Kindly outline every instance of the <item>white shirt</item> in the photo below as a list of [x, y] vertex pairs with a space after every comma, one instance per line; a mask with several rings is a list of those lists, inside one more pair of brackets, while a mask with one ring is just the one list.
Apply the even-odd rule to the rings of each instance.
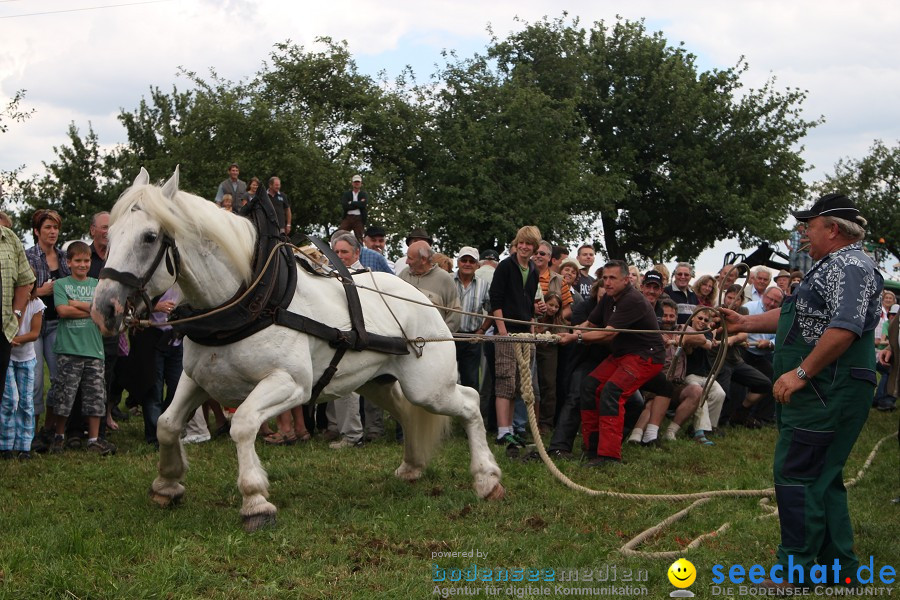
[[[17, 335], [24, 335], [30, 332], [33, 317], [46, 309], [45, 305], [39, 298], [35, 298], [26, 305], [20, 327]], [[10, 353], [10, 361], [23, 362], [37, 358], [34, 347], [34, 342], [29, 342], [18, 346], [12, 346]]]

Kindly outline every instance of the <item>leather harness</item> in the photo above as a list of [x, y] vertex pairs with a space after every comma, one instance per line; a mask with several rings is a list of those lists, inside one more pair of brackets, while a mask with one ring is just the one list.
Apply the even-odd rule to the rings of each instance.
[[[278, 225], [274, 208], [264, 189], [243, 207], [241, 214], [252, 221], [258, 232], [258, 243], [253, 260], [253, 280], [260, 279], [246, 297], [236, 302], [249, 289], [245, 283], [223, 306], [235, 303], [209, 319], [196, 319], [219, 308], [196, 310], [187, 305], [178, 306], [167, 321], [177, 333], [203, 346], [224, 346], [240, 341], [272, 325], [280, 325], [324, 340], [336, 350], [331, 362], [314, 385], [310, 400], [314, 402], [336, 373], [337, 367], [347, 350], [359, 352], [368, 350], [395, 355], [410, 354], [405, 338], [373, 334], [366, 331], [361, 302], [350, 272], [326, 243], [312, 236], [306, 236], [331, 263], [346, 294], [351, 325], [349, 332], [339, 329], [288, 310], [297, 286], [297, 264], [318, 275], [306, 262], [296, 257]], [[164, 255], [169, 266], [168, 248], [172, 248], [174, 263], [169, 271], [177, 274], [179, 257], [173, 241], [165, 235], [159, 254], [147, 274], [142, 278], [106, 269], [100, 274], [137, 289], [134, 295], [141, 294], [149, 309], [151, 305], [144, 288]], [[191, 322], [178, 322], [192, 316]], [[274, 250], [276, 256], [268, 260]]]

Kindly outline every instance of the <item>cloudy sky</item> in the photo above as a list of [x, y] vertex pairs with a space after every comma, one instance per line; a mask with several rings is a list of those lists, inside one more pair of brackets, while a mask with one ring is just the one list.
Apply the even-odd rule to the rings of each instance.
[[[751, 66], [743, 81], [754, 88], [774, 74], [779, 88], [794, 87], [810, 91], [805, 105], [805, 118], [825, 117], [826, 121], [806, 138], [803, 155], [814, 168], [806, 177], [810, 182], [822, 178], [840, 157], [862, 158], [875, 138], [892, 145], [900, 139], [900, 3], [889, 1], [691, 1], [671, 2], [634, 0], [623, 2], [573, 0], [566, 4], [544, 0], [365, 1], [339, 0], [316, 2], [281, 0], [0, 0], [0, 102], [3, 106], [16, 90], [27, 89], [25, 107], [37, 111], [27, 122], [10, 124], [10, 131], [0, 137], [0, 170], [24, 164], [33, 172], [54, 158], [52, 146], [64, 143], [67, 124], [73, 122], [84, 132], [90, 122], [106, 147], [126, 140], [116, 117], [121, 109], [134, 110], [151, 85], [167, 89], [188, 84], [176, 75], [179, 67], [205, 74], [211, 68], [233, 81], [252, 75], [268, 55], [273, 43], [288, 40], [310, 46], [319, 35], [346, 40], [361, 70], [372, 75], [383, 69], [393, 76], [410, 63], [421, 81], [431, 75], [443, 49], [455, 49], [463, 57], [485, 48], [488, 24], [501, 36], [520, 27], [514, 17], [529, 21], [559, 16], [563, 10], [589, 24], [598, 20], [613, 21], [617, 14], [632, 20], [644, 18], [650, 31], [662, 30], [671, 44], [683, 42], [703, 69], [731, 67], [744, 55]], [[720, 264], [721, 248], [715, 257], [704, 255], [698, 266]]]

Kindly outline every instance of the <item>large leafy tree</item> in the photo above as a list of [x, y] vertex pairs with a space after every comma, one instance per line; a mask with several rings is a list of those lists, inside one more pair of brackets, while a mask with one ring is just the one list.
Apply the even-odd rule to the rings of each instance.
[[207, 79], [189, 71], [182, 74], [190, 80], [191, 90], [165, 93], [155, 88], [136, 110], [119, 115], [127, 130], [129, 143], [118, 152], [117, 163], [126, 175], [145, 165], [154, 177], [167, 177], [177, 162], [181, 164], [183, 188], [211, 199], [233, 160], [241, 166], [243, 179], [255, 175], [265, 183], [270, 176], [280, 176], [283, 190], [292, 200], [295, 229], [327, 234], [341, 218], [339, 198], [353, 173], [364, 172], [376, 219], [381, 216], [380, 203], [404, 194], [409, 171], [409, 131], [415, 131], [420, 112], [408, 105], [403, 94], [386, 89], [369, 76], [360, 74], [345, 45], [322, 37], [314, 50], [288, 43], [276, 44], [269, 60], [253, 78], [239, 82], [226, 81], [212, 72]]
[[110, 208], [126, 184], [122, 182], [111, 155], [102, 153], [97, 136], [91, 126], [83, 139], [76, 125], [70, 124], [68, 131], [69, 144], [53, 148], [57, 158], [49, 163], [44, 163], [46, 173], [41, 177], [21, 182], [20, 199], [22, 206], [15, 216], [22, 232], [31, 232], [31, 215], [36, 209], [48, 208], [56, 211], [63, 217], [59, 240], [71, 240], [82, 239], [88, 234], [90, 221], [93, 214]]
[[671, 47], [661, 33], [647, 33], [643, 23], [618, 20], [611, 26], [599, 21], [588, 31], [563, 18], [531, 24], [491, 47], [490, 55], [503, 73], [526, 72], [525, 77], [552, 99], [574, 99], [581, 151], [579, 192], [573, 214], [580, 215], [583, 224], [601, 222], [604, 246], [609, 256], [623, 258], [636, 255], [656, 259], [678, 258], [691, 259], [719, 240], [735, 236], [747, 245], [759, 239], [781, 238], [781, 223], [805, 189], [800, 176], [806, 167], [799, 155], [801, 138], [818, 122], [802, 119], [800, 107], [806, 94], [798, 90], [777, 91], [772, 79], [760, 89], [742, 92], [741, 77], [747, 68], [745, 63], [730, 69], [700, 72], [693, 56], [682, 47]]
[[826, 176], [825, 180], [816, 184], [816, 190], [820, 193], [841, 192], [855, 200], [862, 214], [868, 221], [868, 240], [879, 259], [883, 259], [889, 254], [900, 261], [900, 143], [892, 147], [887, 146], [880, 140], [876, 140], [870, 149], [868, 155], [861, 159], [842, 159], [835, 166], [833, 174]]
[[573, 126], [574, 104], [570, 98], [554, 99], [520, 73], [510, 74], [494, 72], [487, 57], [477, 56], [472, 59], [451, 61], [439, 75], [441, 84], [427, 94], [431, 114], [424, 141], [424, 161], [417, 175], [419, 199], [410, 216], [436, 236], [443, 248], [455, 249], [465, 244], [502, 249], [511, 241], [518, 227], [525, 224], [537, 224], [547, 239], [558, 239], [573, 232], [570, 212], [578, 183], [578, 154], [577, 131]]

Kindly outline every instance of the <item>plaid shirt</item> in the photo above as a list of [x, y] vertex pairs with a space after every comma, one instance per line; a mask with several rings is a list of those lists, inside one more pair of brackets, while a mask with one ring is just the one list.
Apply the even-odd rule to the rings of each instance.
[[[36, 275], [38, 288], [42, 285], [51, 278], [51, 271], [48, 265], [45, 254], [38, 244], [36, 244], [24, 252], [28, 262]], [[59, 278], [66, 277], [71, 275], [67, 262], [65, 253], [59, 248], [55, 248], [60, 271]]]
[[373, 250], [361, 246], [359, 262], [371, 271], [384, 272], [393, 274], [393, 270], [391, 269], [383, 255]]
[[[461, 302], [461, 309], [468, 312], [484, 312], [486, 317], [490, 312], [490, 284], [476, 275], [470, 283], [468, 287], [464, 287], [458, 276], [458, 272], [453, 275], [458, 290]], [[474, 333], [484, 321], [484, 317], [478, 317], [467, 315], [462, 315], [461, 324], [459, 331], [465, 333]]]
[[0, 304], [2, 304], [2, 318], [3, 332], [9, 342], [17, 333], [19, 326], [18, 320], [14, 314], [12, 305], [15, 288], [32, 284], [36, 279], [30, 267], [22, 244], [14, 232], [4, 227], [0, 227]]

